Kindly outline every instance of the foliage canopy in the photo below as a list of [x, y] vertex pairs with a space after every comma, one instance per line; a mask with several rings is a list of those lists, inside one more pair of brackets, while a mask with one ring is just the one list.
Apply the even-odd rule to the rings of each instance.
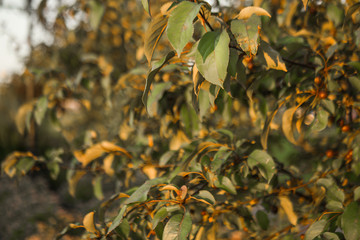
[[[51, 46], [38, 46], [33, 49], [25, 72], [17, 78], [38, 91], [22, 101], [14, 118], [18, 131], [34, 141], [27, 151], [12, 152], [2, 163], [2, 172], [11, 177], [18, 177], [45, 165], [51, 178], [56, 179], [65, 171], [70, 195], [77, 197], [79, 179], [90, 176], [94, 196], [102, 201], [98, 208], [85, 215], [82, 223], [72, 223], [59, 234], [59, 239], [76, 228], [84, 228], [83, 236], [94, 239], [276, 239], [358, 239], [360, 235], [360, 121], [360, 62], [360, 3], [353, 1], [254, 1], [253, 6], [235, 4], [224, 6], [217, 1], [212, 5], [202, 0], [153, 1], [141, 0], [146, 15], [136, 1], [80, 1], [62, 8], [53, 26], [54, 42]], [[35, 140], [52, 134], [63, 142], [41, 148]], [[66, 25], [66, 19], [85, 13], [87, 18], [71, 31]], [[114, 182], [114, 195], [104, 197], [103, 186]]]

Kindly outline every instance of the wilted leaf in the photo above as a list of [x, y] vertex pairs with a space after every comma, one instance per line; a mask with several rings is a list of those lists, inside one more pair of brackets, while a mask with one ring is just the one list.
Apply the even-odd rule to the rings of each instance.
[[177, 214], [171, 217], [167, 224], [165, 226], [163, 234], [163, 240], [186, 240], [191, 230], [192, 222], [190, 214], [187, 211], [184, 215], [182, 214]]
[[[145, 55], [149, 63], [150, 64], [156, 47], [160, 39], [166, 28], [168, 21], [168, 17], [161, 14], [157, 14], [152, 20], [149, 26], [146, 31], [144, 39], [144, 43]], [[143, 2], [147, 0], [142, 0]]]
[[249, 19], [239, 20], [232, 20], [231, 23], [231, 31], [234, 35], [238, 44], [240, 45], [241, 49], [247, 53], [247, 55], [256, 55], [260, 41], [259, 36], [259, 30], [261, 27], [261, 22], [260, 17], [256, 15], [252, 15]]
[[271, 15], [264, 9], [260, 7], [248, 6], [250, 7], [247, 7], [243, 8], [240, 12], [236, 17], [236, 18], [245, 20], [248, 19], [254, 14], [258, 16], [267, 16], [271, 18]]
[[280, 205], [283, 209], [285, 212], [290, 223], [295, 226], [297, 223], [298, 218], [293, 209], [293, 207], [292, 203], [287, 196], [280, 196], [278, 197], [280, 201]]
[[[220, 33], [208, 33], [203, 36], [212, 36], [206, 38], [211, 39], [205, 41], [204, 45], [198, 45], [198, 50], [195, 56], [195, 61], [198, 69], [202, 76], [209, 82], [223, 88], [223, 83], [226, 77], [227, 73], [227, 69], [229, 61], [229, 46], [230, 38], [225, 30]], [[202, 53], [199, 53], [201, 49]]]
[[179, 3], [175, 9], [171, 12], [168, 23], [167, 32], [167, 36], [169, 41], [177, 53], [178, 57], [180, 57], [182, 51], [186, 44], [191, 40], [194, 30], [193, 21], [196, 16], [200, 10], [201, 4], [198, 4], [187, 1], [184, 1]]
[[287, 67], [286, 69], [285, 63], [278, 52], [273, 49], [269, 44], [264, 41], [261, 41], [259, 49], [260, 49], [259, 53], [264, 59], [267, 65], [267, 69], [272, 69], [281, 70], [287, 72]]
[[358, 203], [356, 202], [352, 202], [348, 205], [347, 205], [341, 217], [341, 227], [344, 232], [345, 238], [348, 240], [358, 240], [360, 235], [360, 208]]
[[83, 225], [85, 229], [89, 232], [94, 233], [97, 231], [94, 224], [94, 212], [92, 212], [88, 213], [84, 218], [83, 221]]
[[326, 223], [327, 223], [325, 219], [322, 219], [312, 224], [306, 232], [305, 235], [305, 240], [311, 240], [315, 238], [321, 234], [324, 230]]
[[155, 76], [160, 70], [171, 58], [175, 56], [175, 52], [171, 51], [165, 57], [158, 61], [154, 63], [149, 72], [147, 77], [146, 82], [145, 90], [144, 90], [142, 98], [143, 104], [147, 107], [148, 94], [150, 90], [150, 88]]
[[249, 156], [247, 162], [250, 168], [253, 169], [255, 166], [258, 167], [261, 174], [269, 183], [276, 171], [275, 163], [271, 156], [265, 151], [261, 150], [254, 150]]

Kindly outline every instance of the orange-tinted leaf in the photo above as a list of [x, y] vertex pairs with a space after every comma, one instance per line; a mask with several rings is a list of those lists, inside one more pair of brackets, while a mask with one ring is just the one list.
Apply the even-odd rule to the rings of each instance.
[[103, 163], [103, 167], [106, 174], [110, 176], [113, 176], [115, 172], [113, 168], [112, 169], [112, 164], [114, 159], [114, 155], [112, 154], [110, 154], [104, 158]]
[[144, 166], [142, 169], [142, 170], [145, 174], [146, 175], [147, 175], [149, 179], [152, 179], [156, 178], [157, 174], [157, 171], [155, 167], [150, 165], [146, 165], [148, 166]]
[[253, 14], [260, 16], [266, 16], [271, 17], [271, 15], [264, 9], [263, 8], [250, 6], [251, 7], [246, 7], [240, 11], [240, 12], [237, 16], [238, 19], [246, 19], [250, 18]]
[[75, 197], [76, 189], [77, 184], [78, 182], [81, 178], [81, 177], [85, 175], [87, 173], [84, 171], [76, 171], [74, 175], [68, 180], [69, 188], [69, 192], [71, 196]]
[[298, 218], [296, 214], [293, 209], [293, 205], [292, 203], [287, 196], [280, 196], [278, 197], [280, 201], [280, 205], [286, 213], [287, 217], [291, 224], [295, 226], [297, 223]]
[[88, 232], [95, 233], [97, 231], [94, 224], [94, 212], [91, 212], [89, 213], [84, 217], [83, 222], [84, 227]]
[[286, 110], [283, 115], [282, 120], [282, 129], [285, 136], [290, 142], [296, 145], [297, 143], [297, 142], [294, 137], [293, 128], [293, 127], [292, 123], [294, 114], [297, 109], [297, 107], [293, 107], [291, 108]]
[[101, 147], [100, 144], [96, 144], [85, 150], [85, 152], [81, 151], [76, 151], [75, 150], [74, 155], [79, 162], [81, 162], [83, 167], [87, 166], [87, 165], [95, 159], [101, 156], [105, 152], [104, 148]]

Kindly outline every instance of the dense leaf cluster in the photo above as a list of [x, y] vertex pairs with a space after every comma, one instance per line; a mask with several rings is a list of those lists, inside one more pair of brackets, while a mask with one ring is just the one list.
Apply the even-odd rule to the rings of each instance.
[[[148, 15], [144, 15], [134, 1], [92, 1], [87, 3], [80, 1], [61, 12], [59, 16], [73, 12], [87, 13], [88, 21], [81, 22], [76, 30], [68, 30], [64, 24], [55, 25], [55, 43], [47, 51], [57, 54], [46, 68], [34, 58], [21, 78], [41, 83], [42, 92], [26, 102], [18, 109], [15, 120], [19, 132], [30, 135], [45, 124], [60, 132], [66, 142], [57, 149], [52, 148], [45, 152], [14, 152], [3, 161], [1, 170], [12, 178], [33, 171], [35, 166], [46, 165], [51, 177], [56, 179], [62, 171], [60, 166], [67, 166], [66, 177], [71, 195], [77, 197], [77, 183], [87, 175], [91, 176], [94, 196], [102, 201], [98, 209], [89, 212], [80, 223], [72, 223], [59, 234], [59, 238], [79, 227], [86, 230], [82, 236], [95, 239], [320, 239], [358, 239], [360, 235], [360, 137], [359, 133], [360, 81], [359, 47], [360, 43], [360, 4], [353, 1], [254, 1], [254, 6], [235, 5], [223, 6], [217, 1], [212, 5], [202, 0], [161, 2], [141, 1]], [[104, 197], [103, 184], [114, 181], [117, 186], [113, 195]], [[134, 10], [130, 15], [124, 7]]]

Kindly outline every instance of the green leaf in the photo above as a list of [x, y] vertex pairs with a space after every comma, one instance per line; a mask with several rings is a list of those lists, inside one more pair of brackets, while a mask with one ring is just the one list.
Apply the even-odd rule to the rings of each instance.
[[333, 200], [329, 200], [327, 204], [326, 203], [326, 208], [330, 210], [331, 211], [343, 211], [343, 204], [341, 202]]
[[28, 172], [34, 165], [35, 164], [35, 160], [31, 158], [26, 157], [24, 158], [23, 158], [16, 164], [16, 168], [24, 174]]
[[239, 44], [242, 50], [248, 54], [246, 55], [256, 55], [258, 49], [259, 43], [259, 29], [261, 26], [261, 21], [260, 17], [254, 14], [249, 19], [245, 20], [235, 20], [231, 21], [231, 31], [234, 35], [238, 44]]
[[348, 79], [352, 86], [358, 91], [360, 91], [360, 79], [358, 77], [352, 76], [353, 77], [349, 77]]
[[151, 16], [149, 2], [149, 0], [141, 0], [142, 2], [142, 4], [146, 12]]
[[235, 186], [233, 184], [229, 178], [225, 176], [219, 176], [217, 180], [214, 183], [214, 185], [218, 188], [220, 188], [234, 195], [236, 195], [237, 194]]
[[337, 26], [341, 23], [342, 23], [344, 16], [344, 12], [343, 7], [339, 7], [338, 5], [331, 3], [329, 4], [328, 5], [326, 11], [327, 17]]
[[194, 30], [193, 21], [196, 16], [201, 8], [201, 4], [198, 4], [187, 1], [182, 1], [184, 2], [179, 3], [175, 9], [171, 12], [168, 23], [167, 32], [167, 36], [169, 41], [177, 53], [178, 57], [180, 57], [182, 51], [185, 46], [192, 38]]
[[220, 34], [220, 32], [218, 31], [211, 31], [213, 32], [208, 32], [204, 34], [204, 35], [200, 40], [197, 49], [201, 55], [203, 59], [203, 63], [205, 61], [209, 54], [210, 54], [214, 51], [216, 43]]
[[[158, 43], [166, 28], [168, 21], [168, 17], [161, 14], [159, 14], [153, 18], [149, 26], [146, 31], [144, 39], [144, 52], [147, 59], [150, 64], [154, 53], [156, 47]], [[147, 0], [142, 0], [145, 1]]]
[[108, 230], [107, 234], [108, 234], [113, 231], [113, 230], [119, 226], [123, 219], [124, 214], [127, 208], [126, 204], [125, 206], [122, 207], [122, 208], [118, 214], [113, 221]]
[[321, 131], [325, 129], [327, 125], [329, 116], [329, 113], [326, 111], [322, 109], [317, 112], [316, 119], [314, 122], [314, 123], [311, 128], [312, 131]]
[[54, 180], [56, 180], [60, 172], [60, 168], [59, 163], [55, 161], [52, 161], [47, 163], [47, 167], [50, 173], [50, 177]]
[[315, 238], [321, 234], [324, 230], [326, 223], [327, 223], [325, 219], [323, 219], [321, 220], [316, 222], [312, 224], [306, 232], [305, 235], [305, 240], [311, 240]]
[[187, 211], [184, 215], [182, 214], [177, 214], [171, 217], [164, 229], [163, 236], [163, 240], [186, 240], [191, 230], [192, 224], [191, 216]]
[[151, 223], [152, 225], [152, 229], [155, 229], [157, 227], [158, 223], [163, 221], [168, 215], [168, 211], [167, 211], [166, 207], [163, 207], [161, 208], [155, 213], [154, 218], [153, 218]]
[[171, 58], [175, 56], [175, 52], [171, 51], [165, 57], [158, 61], [154, 63], [152, 67], [147, 76], [145, 89], [143, 93], [142, 100], [146, 108], [147, 106], [148, 94], [150, 90], [150, 88], [155, 76], [160, 70]]
[[247, 162], [250, 168], [251, 169], [252, 169], [256, 166], [258, 167], [260, 172], [264, 178], [268, 180], [269, 183], [276, 171], [275, 163], [271, 156], [265, 151], [261, 150], [254, 150], [249, 156]]
[[99, 25], [105, 9], [102, 3], [96, 0], [91, 0], [90, 3], [90, 15], [89, 17], [90, 25], [93, 30], [97, 30]]
[[46, 96], [42, 96], [44, 97], [39, 98], [37, 102], [36, 101], [36, 105], [34, 113], [35, 120], [38, 125], [40, 125], [45, 115], [47, 108], [48, 104], [48, 100]]
[[354, 201], [356, 201], [360, 199], [360, 186], [359, 186], [355, 188], [354, 193]]
[[97, 199], [102, 200], [104, 197], [102, 189], [102, 175], [98, 175], [93, 181], [93, 187], [94, 195]]
[[329, 232], [326, 232], [321, 235], [323, 236], [325, 240], [340, 240], [339, 236], [337, 234]]
[[[201, 54], [198, 47], [195, 56], [195, 61], [198, 69], [202, 76], [209, 82], [222, 88], [223, 88], [223, 83], [226, 77], [227, 73], [227, 69], [229, 61], [229, 45], [230, 39], [225, 29], [221, 34], [216, 37], [214, 50], [209, 54], [205, 51]], [[206, 58], [205, 62], [203, 61], [204, 59], [202, 54], [205, 54]]]
[[172, 86], [171, 82], [165, 82], [163, 83], [154, 84], [153, 87], [153, 88], [148, 98], [147, 104], [147, 108], [149, 116], [153, 116], [156, 114], [157, 110], [158, 101], [161, 99], [165, 91], [167, 91]]
[[162, 181], [160, 180], [162, 179], [153, 179], [147, 181], [142, 185], [134, 192], [130, 195], [130, 196], [125, 202], [125, 204], [129, 204], [137, 202], [142, 202], [146, 200], [147, 199], [147, 195], [149, 191], [152, 186], [157, 184]]
[[202, 199], [209, 203], [213, 205], [213, 203], [214, 205], [216, 201], [214, 197], [209, 191], [205, 190], [202, 190], [198, 192], [200, 193], [195, 197], [198, 198]]
[[321, 101], [321, 105], [328, 111], [332, 114], [335, 114], [335, 105], [333, 101], [326, 99], [322, 99]]
[[127, 219], [125, 218], [124, 218], [118, 227], [115, 229], [116, 233], [120, 235], [121, 237], [122, 235], [122, 239], [128, 239], [128, 238], [130, 231], [130, 225]]
[[359, 72], [360, 72], [360, 62], [358, 62], [352, 61], [354, 62], [349, 62], [346, 64], [354, 68]]
[[341, 227], [344, 232], [344, 233], [346, 240], [358, 240], [360, 235], [360, 208], [357, 202], [352, 202], [348, 205], [347, 205], [341, 217]]
[[266, 68], [269, 69], [281, 70], [285, 72], [287, 72], [287, 69], [285, 63], [278, 52], [273, 49], [269, 44], [264, 41], [262, 41], [260, 42], [259, 53], [260, 55], [266, 63]]
[[263, 230], [267, 230], [269, 225], [269, 220], [267, 214], [263, 211], [260, 210], [256, 212], [256, 218], [260, 226]]

